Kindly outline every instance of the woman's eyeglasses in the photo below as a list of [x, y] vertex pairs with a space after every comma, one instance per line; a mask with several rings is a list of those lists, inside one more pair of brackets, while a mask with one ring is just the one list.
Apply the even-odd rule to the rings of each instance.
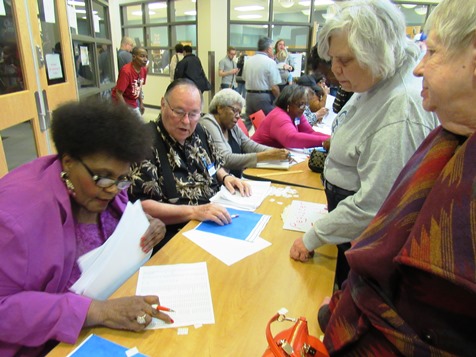
[[238, 116], [242, 115], [241, 114], [241, 110], [243, 109], [239, 108], [236, 108], [232, 106], [231, 107], [230, 105], [226, 107], [230, 108], [233, 112], [235, 117]]
[[308, 104], [306, 103], [292, 103], [293, 105], [302, 110], [305, 110]]
[[166, 102], [169, 107], [169, 109], [173, 112], [174, 116], [180, 119], [183, 119], [187, 114], [190, 121], [197, 121], [200, 119], [201, 113], [199, 112], [186, 112], [181, 109], [176, 109], [172, 108], [170, 104], [167, 99], [168, 98], [164, 98]]
[[110, 178], [104, 177], [102, 177], [93, 173], [91, 169], [80, 159], [77, 160], [82, 164], [89, 174], [97, 186], [101, 188], [108, 188], [114, 185], [120, 190], [128, 189], [127, 188], [131, 186], [131, 181], [130, 181], [126, 178], [119, 180], [114, 180]]

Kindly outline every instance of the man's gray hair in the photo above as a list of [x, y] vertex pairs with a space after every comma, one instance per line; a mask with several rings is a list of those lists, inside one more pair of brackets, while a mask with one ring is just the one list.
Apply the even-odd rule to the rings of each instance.
[[265, 51], [270, 47], [272, 47], [273, 41], [273, 40], [267, 37], [261, 37], [258, 41], [257, 47], [258, 51], [264, 52]]
[[443, 0], [431, 13], [425, 26], [425, 32], [428, 34], [433, 31], [441, 43], [448, 51], [452, 55], [457, 55], [461, 50], [469, 47], [476, 38], [476, 1], [460, 0]]
[[320, 57], [329, 60], [329, 51], [330, 39], [335, 32], [347, 34], [348, 43], [356, 59], [361, 66], [369, 69], [375, 78], [385, 79], [394, 75], [396, 71], [404, 62], [408, 55], [418, 56], [419, 47], [406, 37], [406, 25], [403, 13], [393, 4], [388, 0], [354, 0], [335, 4], [335, 16], [327, 20], [318, 36], [318, 52]]
[[245, 101], [239, 93], [234, 90], [230, 88], [226, 88], [221, 90], [215, 94], [209, 106], [209, 112], [215, 114], [219, 111], [217, 110], [218, 106], [231, 106], [234, 104], [239, 104], [242, 108], [245, 104]]

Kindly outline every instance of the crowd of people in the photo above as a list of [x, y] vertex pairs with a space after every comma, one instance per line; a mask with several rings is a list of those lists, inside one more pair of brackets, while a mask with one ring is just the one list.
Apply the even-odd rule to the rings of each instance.
[[[142, 87], [147, 75], [148, 51], [123, 38], [121, 52], [119, 77], [111, 101], [96, 99], [64, 104], [54, 111], [51, 132], [57, 154], [35, 159], [0, 178], [0, 356], [42, 356], [59, 341], [74, 343], [83, 327], [100, 326], [141, 332], [156, 317], [171, 323], [171, 317], [151, 307], [159, 302], [159, 296], [135, 296], [99, 301], [68, 291], [81, 274], [76, 259], [106, 242], [118, 224], [128, 201], [140, 200], [151, 225], [139, 242], [143, 252], [158, 251], [190, 220], [211, 221], [223, 226], [232, 222], [225, 207], [209, 201], [223, 186], [230, 192], [250, 196], [250, 185], [240, 177], [244, 169], [263, 161], [289, 159], [291, 149], [326, 145], [329, 149], [322, 176], [329, 213], [315, 222], [310, 230], [290, 245], [290, 259], [313, 265], [315, 249], [325, 244], [338, 245], [338, 254], [334, 295], [322, 303], [317, 317], [330, 355], [471, 356], [476, 349], [471, 326], [476, 320], [473, 304], [476, 300], [476, 197], [475, 192], [476, 168], [476, 110], [473, 104], [476, 98], [476, 0], [443, 0], [431, 13], [425, 25], [426, 43], [425, 52], [405, 35], [405, 17], [390, 0], [340, 1], [333, 17], [328, 19], [319, 32], [310, 73], [295, 79], [289, 77], [294, 69], [283, 39], [274, 42], [265, 36], [258, 41], [256, 54], [248, 58], [240, 69], [235, 61], [236, 49], [230, 46], [220, 64], [221, 89], [213, 97], [207, 113], [203, 112], [203, 92], [210, 89], [201, 64], [190, 46], [177, 45], [171, 60], [175, 69], [161, 102], [161, 114], [148, 124], [139, 119], [144, 110]], [[331, 136], [312, 129], [331, 108], [325, 108], [330, 84], [338, 90], [332, 110], [336, 113]], [[248, 115], [261, 109], [267, 115], [250, 139], [238, 125], [245, 110]], [[238, 91], [240, 77], [245, 82], [246, 98]]]

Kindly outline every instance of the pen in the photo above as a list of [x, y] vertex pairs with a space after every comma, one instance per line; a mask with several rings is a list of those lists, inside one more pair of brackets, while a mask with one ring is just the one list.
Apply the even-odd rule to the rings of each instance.
[[280, 172], [276, 173], [262, 174], [256, 175], [259, 177], [277, 176], [280, 175], [294, 174], [301, 173], [304, 171], [302, 170], [296, 170], [292, 171]]
[[233, 214], [230, 216], [232, 219], [237, 218], [240, 216], [238, 214]]
[[167, 307], [162, 306], [155, 304], [154, 304], [150, 306], [153, 306], [151, 307], [159, 311], [174, 312], [175, 312], [174, 310]]

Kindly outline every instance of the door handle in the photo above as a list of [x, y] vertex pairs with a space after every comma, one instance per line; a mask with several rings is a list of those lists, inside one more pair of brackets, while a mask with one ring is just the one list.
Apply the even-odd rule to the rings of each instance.
[[39, 68], [42, 68], [44, 66], [45, 62], [43, 53], [41, 47], [38, 45], [36, 45], [37, 59], [38, 57]]

